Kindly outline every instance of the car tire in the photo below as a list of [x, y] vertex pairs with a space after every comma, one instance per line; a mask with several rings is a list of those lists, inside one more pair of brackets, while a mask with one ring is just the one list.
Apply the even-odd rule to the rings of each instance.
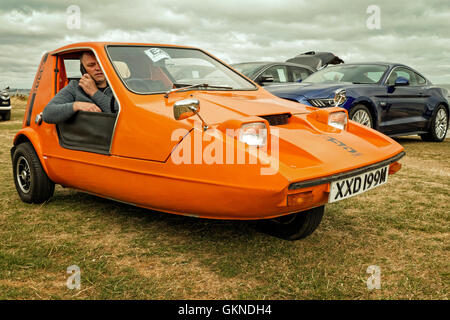
[[18, 145], [15, 149], [13, 155], [13, 175], [16, 189], [22, 201], [29, 203], [43, 203], [53, 196], [55, 185], [48, 177], [46, 173], [43, 169], [39, 159], [31, 143], [27, 142]]
[[2, 114], [2, 120], [6, 121], [11, 119], [11, 111], [8, 111]]
[[277, 237], [288, 240], [296, 240], [306, 238], [314, 232], [320, 224], [324, 213], [324, 205], [319, 207], [277, 218], [266, 220], [262, 220], [262, 229], [264, 232]]
[[431, 121], [430, 128], [430, 132], [420, 135], [423, 141], [432, 142], [442, 142], [445, 138], [447, 134], [449, 123], [449, 115], [447, 110], [444, 105], [439, 105], [436, 109]]
[[351, 108], [351, 109], [349, 113], [349, 119], [354, 121], [371, 128], [374, 128], [374, 123], [372, 115], [370, 111], [366, 106], [361, 104], [358, 104]]
[[8, 112], [2, 112], [1, 114], [1, 118], [3, 121], [10, 120], [10, 111], [6, 111]]

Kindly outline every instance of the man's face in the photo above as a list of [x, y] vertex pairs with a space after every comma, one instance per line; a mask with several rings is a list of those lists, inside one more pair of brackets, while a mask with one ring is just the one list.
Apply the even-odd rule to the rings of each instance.
[[93, 78], [96, 83], [104, 82], [106, 80], [105, 76], [102, 71], [98, 62], [93, 54], [84, 54], [81, 59], [81, 61], [85, 68], [88, 74]]

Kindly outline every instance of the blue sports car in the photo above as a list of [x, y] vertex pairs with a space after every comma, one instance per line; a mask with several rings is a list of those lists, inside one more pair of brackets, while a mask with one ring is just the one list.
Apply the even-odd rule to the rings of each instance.
[[435, 141], [439, 142], [445, 140], [449, 122], [449, 103], [446, 98], [448, 93], [446, 89], [437, 87], [417, 71], [403, 64], [385, 63], [357, 63], [329, 66], [309, 76], [302, 83], [287, 85], [276, 85], [265, 88], [279, 97], [320, 108], [325, 107], [338, 106], [347, 109], [350, 119], [375, 129], [390, 136], [394, 136], [418, 134], [426, 141]]

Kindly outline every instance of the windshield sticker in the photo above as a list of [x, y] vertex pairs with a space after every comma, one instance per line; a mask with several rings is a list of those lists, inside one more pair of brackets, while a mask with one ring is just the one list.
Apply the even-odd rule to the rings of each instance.
[[154, 62], [161, 61], [159, 60], [166, 59], [170, 59], [171, 57], [166, 52], [159, 48], [151, 48], [143, 52]]

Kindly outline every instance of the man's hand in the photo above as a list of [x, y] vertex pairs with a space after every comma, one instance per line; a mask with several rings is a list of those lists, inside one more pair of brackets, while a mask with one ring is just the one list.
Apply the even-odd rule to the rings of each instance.
[[73, 103], [73, 110], [76, 111], [80, 111], [97, 112], [101, 112], [101, 109], [96, 105], [92, 103], [86, 102], [80, 102], [78, 101]]
[[79, 86], [85, 91], [85, 93], [92, 97], [98, 90], [94, 80], [93, 79], [90, 75], [86, 73], [81, 78], [79, 82]]

